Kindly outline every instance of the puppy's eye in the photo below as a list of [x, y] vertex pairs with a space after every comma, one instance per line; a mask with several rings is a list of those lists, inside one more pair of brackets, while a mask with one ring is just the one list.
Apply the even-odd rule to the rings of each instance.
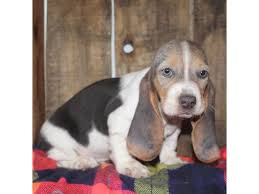
[[168, 68], [166, 68], [162, 70], [162, 75], [165, 77], [170, 78], [174, 76], [175, 74], [175, 73], [172, 69]]
[[199, 72], [198, 73], [198, 77], [201, 79], [206, 79], [204, 78], [208, 77], [208, 71], [207, 70], [203, 70]]

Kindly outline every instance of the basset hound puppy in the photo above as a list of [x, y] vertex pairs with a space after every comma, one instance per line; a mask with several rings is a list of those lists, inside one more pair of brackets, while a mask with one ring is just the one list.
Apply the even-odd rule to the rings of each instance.
[[109, 160], [113, 162], [118, 172], [136, 178], [149, 176], [149, 170], [139, 161], [150, 161], [159, 156], [160, 163], [171, 164], [182, 162], [176, 155], [177, 138], [181, 131], [181, 123], [186, 120], [192, 123], [192, 142], [195, 154], [200, 161], [207, 163], [215, 161], [219, 158], [219, 149], [215, 141], [214, 110], [214, 89], [209, 78], [209, 70], [205, 54], [196, 44], [190, 41], [173, 40], [161, 47], [155, 56], [150, 67], [139, 71], [127, 74], [119, 78], [106, 79], [95, 83], [83, 89], [64, 104], [44, 123], [40, 131], [41, 139], [40, 145], [45, 148], [49, 157], [57, 161], [59, 167], [78, 169], [83, 169], [95, 167], [100, 163]]

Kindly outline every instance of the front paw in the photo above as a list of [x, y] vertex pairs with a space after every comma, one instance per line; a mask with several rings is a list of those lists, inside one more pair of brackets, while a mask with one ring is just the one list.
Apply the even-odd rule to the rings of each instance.
[[142, 178], [150, 176], [149, 171], [147, 167], [143, 165], [139, 162], [133, 159], [132, 160], [121, 163], [116, 165], [116, 168], [119, 173], [132, 177], [137, 178]]
[[162, 158], [161, 160], [160, 158], [160, 162], [167, 165], [181, 164], [185, 164], [188, 163], [184, 161], [180, 158], [175, 155], [167, 155], [167, 156]]

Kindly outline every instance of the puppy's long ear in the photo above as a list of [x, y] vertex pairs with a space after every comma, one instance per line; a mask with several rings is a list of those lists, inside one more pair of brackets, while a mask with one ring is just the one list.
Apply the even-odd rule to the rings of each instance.
[[127, 138], [127, 144], [129, 153], [135, 157], [141, 160], [146, 161], [150, 161], [158, 156], [160, 152], [162, 146], [164, 134], [164, 129], [162, 120], [160, 112], [158, 106], [158, 97], [154, 87], [151, 80], [150, 70], [144, 77], [140, 83], [139, 100], [129, 131]]
[[219, 149], [217, 143], [216, 144], [215, 125], [215, 112], [214, 108], [215, 102], [215, 90], [213, 86], [211, 81], [209, 79], [209, 83], [205, 91], [204, 96], [206, 107], [206, 109], [203, 115], [197, 120], [193, 122], [192, 123], [193, 128], [192, 135], [192, 140], [194, 151], [198, 159], [203, 162], [208, 163], [212, 162], [218, 159], [219, 159], [220, 155]]

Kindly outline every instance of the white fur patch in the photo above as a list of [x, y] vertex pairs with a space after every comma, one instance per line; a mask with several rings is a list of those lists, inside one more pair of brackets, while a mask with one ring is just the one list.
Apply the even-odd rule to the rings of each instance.
[[194, 115], [198, 115], [202, 113], [204, 108], [204, 104], [202, 101], [201, 94], [199, 89], [196, 83], [192, 81], [181, 81], [183, 82], [179, 82], [171, 86], [169, 90], [167, 91], [167, 95], [165, 101], [163, 105], [163, 109], [164, 113], [171, 116], [175, 116], [178, 114], [179, 98], [181, 94], [188, 94], [192, 95], [196, 97], [196, 104], [192, 113]]
[[183, 161], [179, 158], [177, 156], [176, 149], [177, 145], [178, 137], [181, 131], [180, 129], [175, 126], [171, 125], [167, 125], [165, 128], [165, 133], [167, 134], [170, 133], [166, 131], [170, 130], [168, 131], [172, 132], [173, 130], [173, 132], [170, 136], [166, 137], [165, 142], [164, 140], [163, 145], [159, 156], [160, 162], [168, 165], [175, 164], [183, 163]]
[[186, 41], [182, 42], [181, 43], [182, 51], [184, 67], [184, 78], [185, 80], [189, 80], [189, 68], [191, 61], [191, 54], [188, 42]]
[[95, 158], [98, 162], [105, 161], [109, 159], [109, 139], [107, 135], [104, 135], [98, 131], [94, 125], [93, 124], [91, 132], [88, 134], [89, 142], [87, 149], [89, 153], [90, 156]]
[[84, 147], [78, 143], [71, 137], [67, 131], [50, 123], [49, 121], [46, 121], [42, 127], [41, 130], [41, 134], [53, 147], [48, 152], [48, 157], [49, 157], [57, 161], [57, 165], [60, 167], [75, 169], [85, 169], [94, 167], [98, 165], [98, 162], [91, 156], [89, 154], [88, 150]]
[[71, 157], [75, 157], [77, 155], [75, 151], [76, 150], [80, 147], [82, 146], [72, 138], [67, 131], [63, 129], [52, 124], [51, 122], [47, 121], [43, 124], [43, 125], [40, 132], [42, 136], [43, 137], [55, 148], [65, 153]]
[[[139, 84], [141, 80], [148, 71], [149, 71], [150, 67], [143, 69], [139, 71], [129, 73], [122, 76], [120, 81], [121, 83], [120, 87], [122, 91], [121, 92], [120, 94], [123, 94], [128, 92], [128, 91], [133, 89], [134, 88], [138, 88], [139, 86]], [[127, 89], [124, 91], [122, 90]]]

